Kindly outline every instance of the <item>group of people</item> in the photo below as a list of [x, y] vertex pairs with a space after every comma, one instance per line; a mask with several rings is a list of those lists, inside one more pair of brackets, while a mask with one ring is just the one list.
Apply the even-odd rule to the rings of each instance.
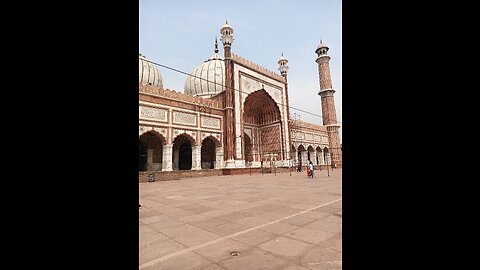
[[[314, 167], [312, 162], [310, 161], [308, 166], [307, 169], [307, 176], [312, 178], [316, 177], [314, 173]], [[297, 166], [297, 172], [302, 172], [302, 165], [300, 162]]]
[[307, 171], [307, 176], [312, 178], [316, 177], [315, 175], [313, 163], [310, 161]]
[[[310, 160], [307, 169], [307, 176], [312, 178], [316, 178], [315, 173], [315, 169], [313, 164]], [[302, 165], [300, 162], [297, 166], [297, 172], [302, 172]], [[332, 167], [332, 170], [337, 168], [336, 164], [332, 164], [331, 169]]]

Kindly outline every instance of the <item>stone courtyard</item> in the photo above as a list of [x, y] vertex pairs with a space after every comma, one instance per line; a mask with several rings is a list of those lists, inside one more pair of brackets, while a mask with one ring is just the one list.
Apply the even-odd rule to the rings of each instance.
[[279, 269], [297, 270], [342, 269], [342, 169], [328, 170], [316, 170], [317, 178], [307, 178], [305, 172], [286, 172], [274, 174], [228, 175], [203, 177], [166, 181], [146, 182], [139, 183], [141, 209], [139, 209], [139, 263], [139, 269], [207, 269], [211, 270], [222, 269], [232, 270]]

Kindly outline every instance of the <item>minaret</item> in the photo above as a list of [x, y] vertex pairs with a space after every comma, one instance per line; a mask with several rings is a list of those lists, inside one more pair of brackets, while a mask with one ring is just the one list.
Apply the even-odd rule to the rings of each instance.
[[321, 40], [319, 45], [315, 51], [318, 56], [316, 60], [318, 64], [320, 87], [318, 94], [321, 98], [323, 125], [326, 126], [329, 138], [329, 148], [332, 165], [336, 164], [337, 168], [342, 166], [341, 149], [338, 130], [341, 126], [337, 123], [334, 99], [334, 95], [335, 91], [332, 87], [332, 85], [329, 65], [330, 57], [327, 53], [329, 49]]
[[[289, 116], [290, 118], [289, 109], [288, 101], [289, 103], [288, 94], [287, 72], [289, 68], [287, 64], [288, 64], [288, 60], [284, 56], [282, 51], [281, 57], [278, 61], [280, 74], [282, 75], [285, 80], [285, 97], [286, 101], [284, 106], [286, 106], [287, 118], [285, 125], [285, 129], [283, 129], [288, 131], [286, 138], [288, 138], [288, 140], [285, 144], [284, 149], [286, 149], [286, 154], [284, 150], [284, 158], [283, 156], [284, 161], [286, 159], [291, 159], [291, 141], [289, 123]], [[287, 154], [289, 156], [285, 156]]]
[[235, 118], [233, 108], [234, 110], [234, 71], [231, 53], [231, 45], [233, 42], [233, 29], [226, 20], [225, 25], [219, 30], [222, 36], [221, 38], [224, 48], [225, 76], [225, 110], [224, 133], [224, 157], [226, 161], [225, 167], [230, 168], [235, 167], [235, 149], [236, 145], [235, 134]]
[[280, 74], [284, 77], [285, 81], [287, 81], [287, 72], [289, 68], [287, 64], [288, 64], [288, 60], [284, 56], [282, 51], [281, 57], [278, 61]]

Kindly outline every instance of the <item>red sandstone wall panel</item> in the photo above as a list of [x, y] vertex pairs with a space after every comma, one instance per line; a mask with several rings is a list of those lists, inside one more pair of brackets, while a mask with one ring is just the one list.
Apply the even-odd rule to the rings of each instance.
[[264, 157], [267, 153], [271, 153], [278, 154], [277, 159], [281, 159], [281, 154], [280, 127], [278, 123], [277, 125], [261, 128], [260, 131], [261, 135], [260, 136], [260, 140], [262, 152], [262, 157]]

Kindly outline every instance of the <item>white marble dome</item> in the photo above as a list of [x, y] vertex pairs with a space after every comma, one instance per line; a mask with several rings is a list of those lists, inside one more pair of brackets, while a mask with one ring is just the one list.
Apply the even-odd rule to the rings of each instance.
[[139, 54], [139, 82], [143, 84], [144, 85], [150, 85], [159, 87], [163, 89], [163, 81], [160, 73], [157, 67], [153, 64], [147, 61], [146, 57], [140, 53]]
[[184, 88], [184, 93], [186, 94], [208, 98], [218, 94], [225, 90], [225, 65], [224, 60], [218, 53], [217, 45], [214, 54], [202, 64], [195, 68], [191, 75], [193, 76], [188, 76]]

